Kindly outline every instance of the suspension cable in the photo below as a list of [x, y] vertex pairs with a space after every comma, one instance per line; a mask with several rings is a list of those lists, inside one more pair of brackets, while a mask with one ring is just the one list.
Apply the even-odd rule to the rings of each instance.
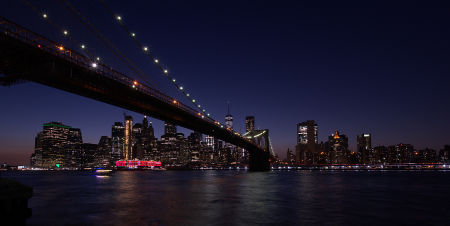
[[68, 11], [69, 11], [74, 18], [75, 18], [86, 28], [102, 43], [118, 58], [129, 68], [136, 74], [148, 85], [156, 89], [161, 90], [159, 86], [149, 78], [151, 76], [145, 76], [146, 74], [122, 52], [107, 38], [84, 16], [67, 0], [64, 0], [65, 5], [59, 0], [55, 0], [59, 3]]
[[162, 66], [160, 61], [149, 51], [148, 47], [144, 45], [136, 38], [136, 34], [130, 31], [127, 27], [122, 21], [122, 17], [118, 16], [115, 15], [113, 11], [109, 8], [103, 0], [98, 0], [99, 2], [112, 17], [117, 21], [120, 26], [131, 38], [137, 45], [148, 57], [157, 67], [165, 76], [168, 80], [174, 84], [178, 91], [180, 91], [183, 95], [184, 96], [200, 110], [200, 112], [205, 113], [207, 117], [213, 120], [215, 120], [211, 117], [210, 113], [206, 113], [206, 111], [199, 103], [198, 105], [198, 101], [193, 98], [190, 94], [186, 92], [185, 88], [177, 83], [175, 78], [170, 75], [167, 69], [166, 69]]

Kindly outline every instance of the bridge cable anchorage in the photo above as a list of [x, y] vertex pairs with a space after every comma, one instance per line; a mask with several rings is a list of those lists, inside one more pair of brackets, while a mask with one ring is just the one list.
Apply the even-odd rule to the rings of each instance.
[[160, 60], [153, 55], [149, 50], [149, 48], [141, 43], [136, 37], [136, 33], [130, 31], [127, 26], [123, 22], [123, 18], [112, 11], [106, 4], [103, 0], [98, 0], [103, 7], [114, 19], [120, 26], [137, 45], [149, 58], [165, 76], [170, 82], [174, 84], [178, 91], [182, 93], [184, 97], [186, 97], [191, 103], [195, 105], [195, 107], [199, 109], [201, 114], [206, 113], [206, 116], [212, 120], [214, 120], [209, 112], [207, 113], [206, 109], [202, 108], [200, 104], [187, 92], [183, 86], [178, 84], [175, 79], [170, 75], [168, 70], [162, 66]]
[[[153, 88], [153, 89], [162, 90], [157, 84], [153, 81], [132, 61], [122, 52], [102, 33], [85, 17], [68, 1], [64, 0], [64, 4], [59, 0], [56, 1], [61, 5], [90, 32], [98, 39], [99, 39], [101, 43], [131, 70], [141, 79], [142, 79], [145, 84]], [[136, 86], [134, 83], [135, 88]]]

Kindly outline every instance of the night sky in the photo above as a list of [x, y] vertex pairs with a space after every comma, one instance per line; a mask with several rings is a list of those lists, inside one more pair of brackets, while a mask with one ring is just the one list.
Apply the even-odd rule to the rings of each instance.
[[[325, 141], [328, 135], [337, 130], [349, 137], [351, 150], [355, 149], [356, 134], [371, 133], [373, 146], [411, 143], [417, 148], [429, 147], [439, 149], [450, 142], [450, 7], [443, 2], [421, 1], [387, 2], [377, 1], [304, 1], [111, 1], [105, 0], [110, 8], [123, 18], [123, 22], [160, 60], [177, 80], [217, 119], [223, 122], [229, 100], [236, 131], [245, 132], [244, 120], [246, 115], [254, 115], [258, 129], [269, 129], [275, 151], [284, 158], [287, 148], [294, 148], [296, 141], [296, 123], [312, 119], [319, 124], [319, 141]], [[84, 142], [97, 143], [101, 135], [111, 135], [111, 125], [116, 121], [123, 121], [123, 113], [131, 114], [139, 122], [144, 116], [120, 108], [34, 83], [29, 82], [10, 87], [0, 87], [0, 161], [15, 164], [27, 164], [34, 147], [34, 138], [45, 122], [59, 121], [82, 130]], [[163, 91], [183, 101], [187, 102], [149, 60], [97, 1], [72, 1], [73, 4], [119, 48], [138, 64]], [[60, 26], [65, 27], [74, 38], [82, 40], [90, 51], [98, 55], [107, 64], [133, 77], [129, 70], [122, 64], [57, 1], [46, 0], [34, 3]], [[1, 0], [0, 15], [47, 37], [71, 47], [71, 43], [21, 1]], [[163, 122], [152, 119], [156, 134], [160, 136], [163, 131]], [[72, 46], [76, 50], [81, 51], [80, 47]], [[181, 129], [185, 134], [191, 131]]]

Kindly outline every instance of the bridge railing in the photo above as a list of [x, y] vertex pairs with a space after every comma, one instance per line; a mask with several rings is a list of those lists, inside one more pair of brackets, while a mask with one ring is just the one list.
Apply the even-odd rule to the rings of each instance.
[[211, 123], [216, 124], [214, 119], [208, 117], [202, 113], [157, 90], [143, 84], [119, 72], [96, 60], [72, 50], [59, 43], [50, 40], [42, 36], [19, 25], [4, 18], [0, 17], [0, 30], [5, 34], [14, 38], [22, 41], [36, 48], [38, 48], [51, 54], [67, 60], [86, 69], [92, 70], [107, 77], [126, 85], [136, 90], [156, 98], [162, 101], [173, 105], [181, 109], [205, 120]]

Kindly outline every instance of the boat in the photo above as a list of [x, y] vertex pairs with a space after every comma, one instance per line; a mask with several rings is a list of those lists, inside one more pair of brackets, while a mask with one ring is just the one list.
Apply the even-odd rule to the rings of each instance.
[[107, 176], [112, 174], [113, 172], [114, 171], [110, 169], [106, 169], [98, 168], [99, 169], [95, 169], [94, 174], [95, 172], [95, 175]]

